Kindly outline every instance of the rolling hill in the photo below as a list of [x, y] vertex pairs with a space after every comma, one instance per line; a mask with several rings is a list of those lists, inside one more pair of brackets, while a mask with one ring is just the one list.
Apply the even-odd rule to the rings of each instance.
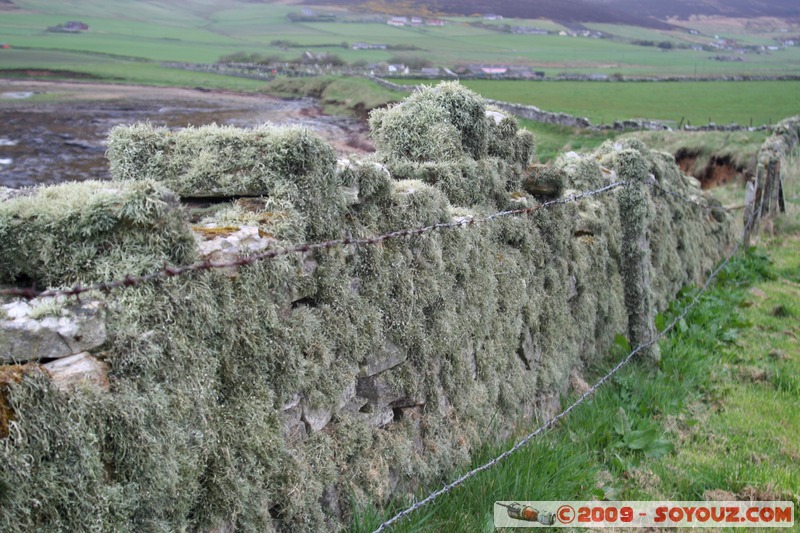
[[306, 5], [321, 5], [356, 6], [366, 9], [376, 9], [397, 14], [413, 14], [417, 12], [439, 13], [452, 15], [495, 14], [510, 18], [545, 19], [570, 22], [591, 22], [623, 24], [662, 29], [671, 27], [664, 20], [670, 17], [685, 19], [693, 15], [713, 15], [737, 18], [774, 17], [800, 20], [800, 4], [795, 0], [586, 0], [404, 0], [400, 1], [384, 0], [305, 0]]

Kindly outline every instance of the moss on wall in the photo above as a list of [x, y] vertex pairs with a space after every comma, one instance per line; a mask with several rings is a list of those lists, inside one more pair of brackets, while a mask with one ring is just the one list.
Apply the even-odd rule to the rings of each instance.
[[[204, 530], [230, 523], [239, 531], [281, 531], [339, 529], [350, 519], [353, 504], [405, 496], [419, 483], [431, 483], [467, 462], [474, 447], [506, 430], [565, 390], [569, 371], [603, 356], [617, 334], [628, 330], [620, 266], [621, 213], [614, 192], [516, 217], [369, 246], [350, 246], [261, 262], [237, 271], [202, 271], [108, 294], [108, 342], [99, 356], [111, 366], [111, 393], [79, 389], [62, 393], [33, 371], [5, 389], [15, 419], [0, 447], [0, 529], [5, 531], [89, 529], [128, 531]], [[455, 84], [413, 94], [404, 104], [375, 114], [372, 122], [379, 153], [367, 158], [311, 163], [290, 175], [271, 170], [262, 203], [235, 202], [205, 221], [224, 226], [256, 225], [282, 245], [326, 235], [362, 236], [488, 214], [509, 205], [537, 205], [540, 200], [519, 190], [533, 144], [505, 118], [490, 123], [481, 98]], [[662, 309], [682, 284], [701, 278], [730, 242], [728, 221], [707, 220], [705, 213], [668, 197], [652, 199], [654, 212], [649, 227], [655, 300]], [[158, 178], [185, 195], [194, 194], [182, 177], [188, 155], [171, 151], [185, 140], [213, 169], [262, 141], [234, 130], [172, 132], [139, 127], [114, 132], [110, 156], [126, 178]], [[605, 145], [595, 155], [561, 157], [556, 170], [564, 195], [616, 181], [622, 154], [632, 152], [666, 189], [700, 196], [697, 184], [682, 176], [667, 157], [630, 143], [624, 146]], [[70, 283], [76, 276], [68, 267], [40, 271], [35, 260], [23, 264], [3, 248], [2, 263], [19, 278], [40, 276], [48, 284]], [[121, 244], [112, 268], [89, 266], [76, 277], [88, 282], [140, 262], [141, 248]], [[159, 228], [151, 252], [153, 265], [164, 259], [163, 239], [185, 244], [189, 223], [172, 233]], [[105, 239], [86, 240], [88, 257], [106, 256]], [[107, 231], [123, 244], [135, 228], [112, 224]], [[280, 155], [267, 150], [251, 155], [266, 169]], [[114, 187], [150, 187], [153, 203], [164, 195], [156, 186], [114, 181]], [[309, 139], [291, 132], [285, 145], [302, 152]], [[49, 203], [37, 203], [35, 212], [43, 221], [57, 216]], [[74, 232], [93, 226], [80, 221], [94, 209], [76, 208]], [[418, 119], [436, 117], [445, 137]], [[322, 185], [303, 198], [298, 183]], [[0, 204], [0, 210], [19, 209], [19, 204]], [[62, 185], [68, 195], [81, 185]], [[233, 180], [223, 190], [240, 191]], [[227, 150], [205, 149], [227, 143]]]

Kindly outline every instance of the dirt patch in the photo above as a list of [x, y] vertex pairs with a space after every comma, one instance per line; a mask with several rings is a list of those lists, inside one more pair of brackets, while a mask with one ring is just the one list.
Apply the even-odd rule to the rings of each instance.
[[699, 155], [682, 148], [675, 155], [676, 162], [683, 173], [687, 175], [694, 175], [694, 169], [699, 157]]
[[774, 485], [770, 483], [763, 487], [759, 487], [747, 486], [741, 491], [740, 495], [742, 499], [752, 501], [791, 501], [791, 494], [783, 493], [775, 489]]
[[704, 491], [703, 498], [707, 501], [734, 501], [738, 500], [738, 496], [731, 492], [719, 489], [712, 490]]
[[735, 180], [740, 175], [740, 171], [733, 165], [729, 157], [724, 156], [720, 157], [713, 155], [705, 169], [704, 174], [700, 179], [701, 185], [703, 189], [708, 189], [726, 184]]
[[25, 99], [0, 99], [0, 186], [16, 188], [40, 184], [110, 178], [105, 152], [107, 132], [114, 126], [147, 121], [154, 125], [177, 128], [215, 123], [243, 127], [253, 127], [267, 123], [304, 126], [314, 130], [329, 141], [339, 154], [364, 153], [374, 151], [366, 123], [357, 119], [328, 116], [323, 113], [317, 101], [309, 98], [284, 100], [264, 95], [177, 88], [163, 88], [70, 81], [34, 80], [0, 80], [0, 93], [32, 93], [37, 98]]
[[742, 380], [756, 383], [763, 382], [767, 381], [769, 377], [769, 373], [764, 369], [753, 366], [748, 366], [739, 368], [739, 374]]
[[729, 156], [722, 156], [714, 155], [710, 156], [704, 165], [701, 154], [682, 147], [675, 155], [676, 162], [683, 173], [693, 176], [699, 180], [703, 189], [709, 189], [729, 183], [736, 180], [743, 180], [746, 173], [745, 169], [737, 167]]

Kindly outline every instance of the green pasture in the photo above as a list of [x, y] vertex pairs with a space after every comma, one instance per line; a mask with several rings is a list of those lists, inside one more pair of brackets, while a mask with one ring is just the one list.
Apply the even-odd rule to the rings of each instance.
[[[677, 124], [683, 119], [695, 125], [706, 124], [709, 120], [721, 124], [736, 123], [748, 126], [752, 118], [753, 125], [774, 123], [786, 117], [800, 113], [800, 81], [684, 82], [598, 82], [464, 80], [462, 83], [487, 98], [536, 106], [542, 109], [586, 117], [594, 124], [611, 123], [616, 120], [636, 118], [644, 118], [670, 121]], [[394, 80], [400, 83], [415, 84], [420, 80]]]
[[[768, 45], [776, 45], [776, 39], [782, 40], [797, 35], [798, 29], [796, 23], [792, 26], [783, 21], [776, 19], [760, 19], [745, 21], [743, 26], [742, 21], [730, 21], [724, 24], [718, 19], [705, 19], [701, 18], [681, 22], [681, 26], [695, 30], [700, 33], [700, 37], [712, 38], [717, 36], [723, 39], [734, 39], [741, 44]], [[699, 36], [691, 36], [693, 40]]]
[[541, 19], [514, 19], [486, 20], [481, 17], [447, 17], [443, 19], [449, 22], [457, 22], [463, 24], [472, 24], [479, 23], [487, 26], [500, 27], [504, 26], [521, 27], [534, 27], [547, 30], [553, 32], [558, 32], [569, 29], [565, 26], [553, 21]]
[[[215, 1], [209, 0], [195, 0], [171, 2], [133, 2], [121, 0], [96, 0], [66, 1], [54, 2], [50, 0], [13, 0], [14, 4], [26, 12], [34, 12], [47, 14], [62, 18], [62, 22], [78, 17], [134, 20], [149, 21], [160, 25], [167, 21], [175, 23], [179, 21], [188, 25], [196, 25], [203, 21], [209, 12], [214, 12], [222, 6], [235, 6], [237, 2], [226, 0]], [[6, 15], [15, 17], [20, 14], [9, 11]]]
[[570, 151], [590, 151], [596, 149], [606, 140], [617, 137], [621, 132], [611, 130], [607, 131], [596, 131], [589, 129], [578, 129], [570, 127], [536, 122], [524, 119], [518, 119], [519, 125], [534, 133], [536, 142], [536, 155], [540, 162], [549, 163], [561, 154]]
[[104, 82], [119, 83], [131, 83], [158, 86], [198, 87], [248, 92], [264, 90], [266, 84], [262, 81], [168, 68], [152, 61], [136, 61], [112, 56], [48, 50], [13, 50], [0, 50], [0, 76], [16, 77], [4, 69], [48, 69], [85, 74], [95, 77]]
[[151, 24], [144, 21], [84, 17], [72, 15], [90, 26], [90, 31], [77, 34], [46, 32], [46, 27], [66, 22], [66, 17], [10, 13], [0, 19], [0, 39], [9, 42], [12, 46], [113, 54], [154, 60], [200, 62], [214, 62], [221, 55], [236, 51], [241, 47], [240, 41], [195, 27], [166, 24]]
[[629, 26], [617, 24], [593, 23], [585, 23], [584, 26], [592, 30], [599, 31], [612, 35], [619, 38], [633, 40], [651, 40], [657, 42], [667, 40], [675, 41], [680, 32], [672, 31], [659, 30], [648, 28]]
[[[371, 63], [391, 60], [398, 52], [390, 50], [357, 51], [342, 47], [341, 43], [367, 42], [394, 45], [415, 45], [421, 49], [418, 53], [441, 67], [467, 63], [502, 64], [525, 64], [552, 75], [563, 72], [645, 75], [688, 75], [709, 76], [747, 73], [765, 75], [800, 74], [800, 47], [746, 57], [744, 62], [714, 61], [711, 56], [733, 54], [729, 52], [700, 52], [687, 49], [662, 50], [655, 47], [642, 47], [618, 40], [603, 40], [552, 35], [542, 36], [516, 35], [473, 26], [469, 22], [481, 21], [490, 25], [504, 24], [541, 27], [555, 32], [564, 27], [548, 21], [524, 20], [483, 21], [477, 18], [447, 18], [451, 23], [444, 27], [391, 27], [383, 23], [317, 22], [290, 23], [285, 16], [302, 8], [298, 4], [250, 3], [231, 0], [184, 0], [180, 2], [128, 2], [121, 0], [90, 0], [79, 2], [53, 2], [42, 0], [16, 0], [20, 10], [4, 12], [0, 22], [0, 41], [9, 42], [12, 46], [116, 54], [159, 61], [214, 62], [222, 56], [236, 52], [269, 54], [291, 59], [298, 57], [306, 47], [338, 55], [348, 62], [363, 60]], [[664, 40], [666, 34], [645, 29], [620, 26], [588, 25], [628, 39]], [[68, 21], [80, 20], [90, 25], [90, 31], [79, 34], [46, 33], [45, 28]], [[772, 33], [738, 36], [769, 43]], [[298, 46], [283, 50], [270, 44], [277, 40], [290, 41]], [[676, 39], [689, 38], [689, 33], [669, 32]], [[323, 13], [334, 11], [323, 7], [316, 10]]]

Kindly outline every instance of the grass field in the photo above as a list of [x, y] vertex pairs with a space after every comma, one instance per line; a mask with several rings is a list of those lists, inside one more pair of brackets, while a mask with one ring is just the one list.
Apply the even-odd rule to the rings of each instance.
[[[653, 47], [636, 46], [624, 40], [602, 40], [551, 35], [543, 36], [516, 35], [473, 26], [470, 18], [451, 18], [445, 27], [392, 27], [382, 23], [352, 23], [353, 14], [326, 8], [315, 8], [321, 12], [334, 12], [341, 16], [338, 22], [291, 23], [285, 15], [301, 10], [298, 6], [284, 3], [259, 4], [234, 1], [184, 0], [180, 2], [126, 2], [122, 0], [90, 0], [79, 2], [54, 2], [43, 0], [14, 0], [21, 10], [4, 12], [0, 22], [0, 41], [19, 47], [116, 54], [158, 61], [214, 62], [222, 56], [239, 51], [275, 55], [288, 59], [297, 58], [306, 47], [315, 46], [315, 51], [335, 54], [347, 61], [382, 62], [397, 54], [390, 50], [353, 50], [341, 43], [365, 42], [392, 45], [414, 45], [422, 50], [416, 53], [443, 67], [466, 63], [525, 64], [552, 75], [562, 72], [651, 75], [723, 75], [744, 73], [770, 75], [800, 74], [800, 47], [792, 47], [768, 54], [748, 55], [745, 62], [721, 62], [710, 59], [715, 53], [678, 49], [666, 51]], [[667, 35], [621, 25], [601, 28], [627, 39], [647, 37], [689, 43], [688, 33], [672, 32]], [[51, 33], [44, 29], [69, 20], [80, 20], [90, 25], [90, 31], [79, 34]], [[748, 34], [745, 29], [732, 28], [729, 33], [741, 39], [775, 44], [770, 33]], [[556, 32], [564, 27], [546, 21], [506, 21], [507, 23], [538, 26]], [[289, 40], [298, 47], [283, 49], [270, 44], [277, 40]], [[693, 39], [707, 42], [711, 38], [704, 35]]]
[[47, 50], [0, 50], [0, 76], [11, 77], [23, 77], [24, 73], [15, 71], [29, 69], [39, 69], [65, 71], [64, 76], [55, 76], [51, 79], [72, 79], [70, 72], [88, 75], [96, 78], [100, 81], [114, 83], [129, 83], [158, 86], [193, 87], [249, 92], [265, 90], [265, 83], [261, 81], [162, 67], [159, 63], [148, 61], [138, 61], [99, 54], [92, 54]]
[[[593, 124], [607, 124], [619, 119], [644, 118], [671, 121], [676, 125], [683, 119], [695, 125], [705, 124], [709, 121], [724, 124], [735, 122], [744, 125], [757, 125], [774, 123], [786, 117], [800, 113], [800, 81], [708, 82], [627, 82], [623, 83], [601, 82], [546, 81], [542, 82], [479, 80], [464, 80], [462, 83], [487, 98], [536, 106], [549, 111], [558, 111], [589, 118]], [[419, 80], [393, 80], [399, 83], [416, 84]]]

